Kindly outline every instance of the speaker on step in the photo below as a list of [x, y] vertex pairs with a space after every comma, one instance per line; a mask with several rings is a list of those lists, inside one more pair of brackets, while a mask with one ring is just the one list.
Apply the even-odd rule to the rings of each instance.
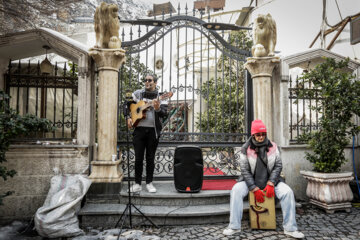
[[201, 148], [197, 146], [187, 145], [182, 145], [177, 147], [176, 146], [174, 157], [174, 182], [176, 190], [180, 192], [189, 193], [193, 193], [198, 192], [202, 189], [203, 175], [203, 158]]

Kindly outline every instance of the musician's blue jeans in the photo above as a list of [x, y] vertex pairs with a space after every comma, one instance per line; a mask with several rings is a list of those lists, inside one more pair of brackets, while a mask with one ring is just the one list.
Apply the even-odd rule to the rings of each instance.
[[[292, 232], [297, 230], [297, 226], [295, 217], [296, 213], [295, 204], [295, 200], [293, 192], [289, 186], [283, 182], [279, 182], [275, 188], [275, 195], [280, 201], [283, 217], [283, 226], [284, 230]], [[241, 221], [243, 213], [243, 198], [247, 196], [249, 191], [248, 187], [244, 181], [235, 184], [231, 190], [230, 209], [230, 222], [228, 228], [236, 230], [237, 229], [241, 229]]]

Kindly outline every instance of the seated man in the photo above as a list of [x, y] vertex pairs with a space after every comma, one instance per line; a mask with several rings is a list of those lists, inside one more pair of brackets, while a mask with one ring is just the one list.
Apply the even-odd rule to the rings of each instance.
[[280, 200], [283, 216], [283, 222], [284, 234], [296, 238], [304, 238], [304, 234], [298, 231], [295, 216], [295, 200], [293, 192], [287, 184], [286, 185], [280, 175], [282, 168], [282, 163], [277, 145], [269, 140], [266, 135], [266, 128], [264, 124], [261, 120], [253, 120], [251, 128], [251, 136], [247, 142], [241, 147], [240, 160], [241, 175], [231, 191], [230, 208], [230, 222], [228, 226], [223, 232], [224, 235], [231, 235], [241, 231], [241, 223], [243, 211], [243, 198], [248, 195], [249, 191], [253, 192], [257, 202], [264, 202], [264, 194], [261, 189], [265, 191], [267, 197], [274, 197], [274, 194]]

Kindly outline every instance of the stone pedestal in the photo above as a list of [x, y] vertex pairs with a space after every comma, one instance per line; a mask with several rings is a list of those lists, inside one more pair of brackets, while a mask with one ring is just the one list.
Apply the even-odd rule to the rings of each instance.
[[346, 212], [350, 212], [352, 207], [351, 202], [353, 199], [353, 194], [350, 187], [349, 183], [353, 180], [352, 172], [332, 173], [322, 173], [310, 171], [300, 171], [304, 178], [308, 180], [308, 186], [307, 184], [306, 194], [309, 198], [310, 203], [324, 209], [328, 213], [333, 213], [338, 210], [345, 210]]
[[121, 65], [125, 60], [125, 51], [122, 49], [90, 49], [89, 55], [92, 56], [96, 63], [99, 74], [98, 96], [97, 137], [98, 145], [96, 161], [91, 162], [92, 170], [90, 177], [94, 182], [121, 182], [123, 177], [122, 172], [119, 166], [120, 160], [112, 161], [112, 155], [116, 155], [117, 138], [118, 88], [118, 72]]
[[273, 138], [274, 127], [273, 118], [274, 110], [273, 103], [274, 101], [272, 79], [272, 75], [274, 67], [279, 64], [280, 60], [279, 57], [249, 57], [245, 65], [246, 69], [250, 72], [253, 80], [253, 91], [254, 113], [254, 119], [261, 119], [267, 127], [268, 138], [271, 139]]

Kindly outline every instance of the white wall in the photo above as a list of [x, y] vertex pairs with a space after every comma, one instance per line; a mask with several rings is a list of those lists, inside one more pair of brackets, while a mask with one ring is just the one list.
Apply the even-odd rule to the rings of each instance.
[[[283, 172], [285, 176], [286, 183], [293, 189], [296, 199], [307, 200], [306, 194], [306, 190], [307, 182], [300, 174], [300, 170], [312, 170], [312, 164], [305, 159], [305, 152], [310, 150], [304, 145], [296, 145], [290, 146], [281, 147], [281, 156], [283, 164]], [[345, 151], [345, 155], [348, 160], [344, 165], [341, 170], [353, 172], [352, 153], [352, 147], [348, 146]], [[360, 173], [360, 163], [359, 159], [360, 153], [360, 149], [358, 146], [355, 150], [355, 160], [357, 172]]]

